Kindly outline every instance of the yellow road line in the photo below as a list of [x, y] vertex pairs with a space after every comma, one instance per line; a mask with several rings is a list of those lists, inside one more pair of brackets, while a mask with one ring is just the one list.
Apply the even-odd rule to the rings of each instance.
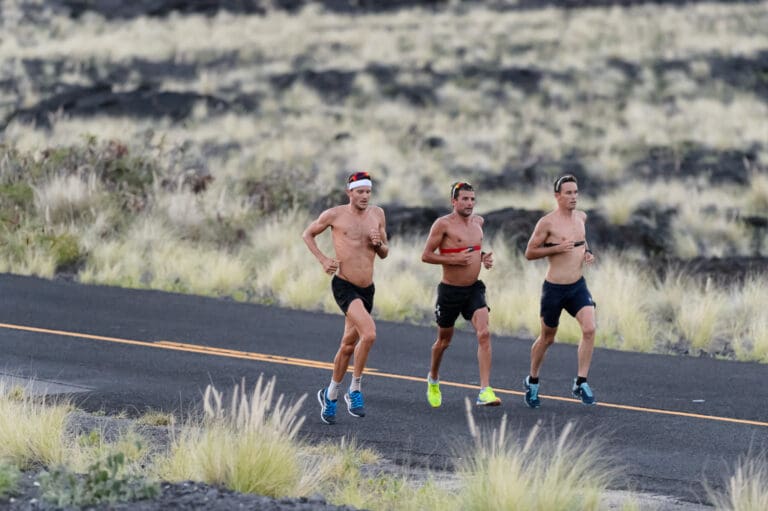
[[[162, 341], [152, 342], [50, 329], [3, 323], [0, 323], [0, 328], [46, 334], [146, 347], [172, 350], [241, 359], [321, 369], [333, 369], [333, 364], [325, 362], [277, 355], [266, 354], [169, 341]], [[635, 406], [598, 402], [597, 406], [623, 410], [699, 419], [754, 426], [768, 427], [768, 422], [741, 419]], [[371, 368], [366, 368], [365, 372], [377, 376], [423, 383], [425, 378], [384, 372]], [[446, 381], [441, 381], [441, 385], [460, 388], [477, 389], [477, 385]], [[546, 395], [540, 396], [547, 399], [566, 402], [581, 403], [577, 399]], [[498, 393], [522, 396], [523, 392], [505, 389], [493, 388]]]

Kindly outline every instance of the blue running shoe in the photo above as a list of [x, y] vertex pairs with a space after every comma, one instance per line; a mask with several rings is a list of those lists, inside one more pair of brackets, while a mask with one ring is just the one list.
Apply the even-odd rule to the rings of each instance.
[[335, 424], [336, 420], [336, 410], [337, 400], [331, 400], [327, 398], [326, 388], [321, 388], [316, 395], [321, 406], [321, 420], [327, 424]]
[[582, 403], [588, 405], [593, 405], [597, 402], [592, 391], [592, 390], [587, 382], [584, 382], [577, 386], [576, 383], [577, 379], [574, 379], [574, 383], [572, 389], [573, 394], [575, 398], [581, 399]]
[[360, 391], [352, 391], [344, 394], [344, 398], [347, 404], [348, 411], [352, 416], [357, 417], [364, 417], [365, 415], [363, 396]]
[[538, 396], [539, 387], [539, 383], [529, 383], [529, 375], [524, 380], [525, 395], [524, 398], [525, 403], [531, 408], [536, 408], [540, 407], [540, 400]]

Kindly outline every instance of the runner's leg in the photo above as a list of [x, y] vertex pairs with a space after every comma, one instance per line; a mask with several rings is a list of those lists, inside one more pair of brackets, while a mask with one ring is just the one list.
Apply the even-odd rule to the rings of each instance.
[[590, 369], [594, 345], [596, 326], [596, 315], [594, 306], [585, 306], [580, 309], [576, 316], [576, 318], [581, 328], [582, 336], [578, 349], [578, 376], [586, 378]]
[[492, 356], [489, 326], [489, 312], [487, 306], [473, 312], [472, 323], [475, 329], [478, 341], [478, 348], [477, 353], [480, 378], [480, 385], [481, 389], [489, 386]]
[[454, 328], [453, 326], [445, 328], [438, 326], [438, 332], [437, 339], [433, 345], [431, 351], [430, 376], [433, 380], [438, 380], [439, 374], [439, 370], [444, 352], [449, 346], [454, 332]]
[[361, 299], [355, 299], [350, 304], [347, 311], [347, 319], [353, 326], [356, 331], [359, 335], [359, 340], [353, 349], [354, 357], [354, 363], [353, 376], [357, 378], [361, 377], [365, 368], [370, 350], [376, 339], [376, 327], [373, 319], [365, 308]]
[[357, 330], [347, 314], [345, 317], [345, 323], [344, 332], [341, 339], [340, 346], [334, 359], [333, 380], [338, 383], [341, 383], [347, 371], [359, 337]]
[[555, 336], [557, 331], [557, 327], [550, 327], [546, 325], [542, 318], [541, 323], [541, 332], [531, 347], [531, 359], [530, 376], [536, 378], [537, 378], [547, 350], [555, 341]]

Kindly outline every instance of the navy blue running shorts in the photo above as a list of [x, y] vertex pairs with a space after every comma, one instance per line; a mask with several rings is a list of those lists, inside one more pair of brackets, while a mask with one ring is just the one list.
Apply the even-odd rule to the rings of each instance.
[[483, 282], [479, 280], [469, 286], [455, 286], [447, 284], [441, 282], [437, 288], [437, 298], [435, 308], [435, 315], [438, 326], [445, 328], [453, 327], [460, 313], [466, 321], [470, 321], [475, 311], [482, 308], [488, 308], [485, 295], [486, 288]]
[[547, 281], [543, 282], [540, 306], [540, 315], [547, 326], [554, 328], [558, 326], [561, 312], [564, 308], [570, 315], [575, 317], [579, 310], [586, 306], [592, 306], [597, 307], [587, 287], [585, 279], [583, 277], [571, 284], [554, 284]]
[[331, 283], [333, 295], [342, 312], [346, 315], [349, 305], [356, 299], [361, 299], [366, 310], [370, 314], [372, 310], [374, 299], [375, 288], [374, 284], [364, 288], [355, 285], [346, 280], [334, 275]]

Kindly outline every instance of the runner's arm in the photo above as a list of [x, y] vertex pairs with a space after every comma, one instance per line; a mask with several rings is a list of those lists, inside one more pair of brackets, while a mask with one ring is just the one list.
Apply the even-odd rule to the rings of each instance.
[[379, 232], [380, 242], [378, 245], [374, 245], [374, 249], [377, 255], [382, 259], [386, 258], [388, 254], [389, 249], [388, 244], [388, 240], [386, 232], [386, 224], [385, 213], [381, 208], [377, 208], [380, 215], [380, 221]]
[[310, 251], [322, 265], [326, 273], [331, 273], [338, 269], [338, 261], [327, 256], [321, 251], [316, 242], [315, 237], [323, 232], [329, 227], [331, 227], [335, 217], [335, 212], [331, 209], [326, 210], [303, 231], [302, 238]]
[[527, 245], [525, 252], [526, 259], [531, 260], [540, 259], [557, 253], [562, 250], [556, 246], [552, 247], [542, 247], [549, 234], [549, 223], [542, 217], [537, 223]]
[[432, 226], [422, 254], [422, 262], [431, 264], [450, 265], [467, 265], [470, 259], [465, 255], [467, 252], [454, 253], [450, 254], [440, 254], [436, 252], [439, 248], [446, 234], [446, 227], [443, 219], [438, 219]]

